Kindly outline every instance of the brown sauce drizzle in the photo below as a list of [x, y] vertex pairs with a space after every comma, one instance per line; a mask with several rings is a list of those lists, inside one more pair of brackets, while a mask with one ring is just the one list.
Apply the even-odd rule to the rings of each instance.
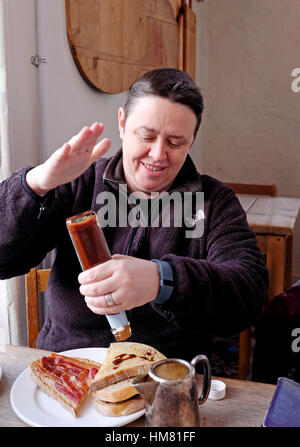
[[152, 353], [148, 351], [145, 355], [146, 356], [138, 356], [135, 354], [121, 354], [117, 356], [116, 357], [114, 361], [112, 362], [114, 366], [113, 369], [117, 369], [118, 367], [123, 361], [128, 360], [134, 358], [139, 358], [150, 361], [154, 361], [154, 357]]

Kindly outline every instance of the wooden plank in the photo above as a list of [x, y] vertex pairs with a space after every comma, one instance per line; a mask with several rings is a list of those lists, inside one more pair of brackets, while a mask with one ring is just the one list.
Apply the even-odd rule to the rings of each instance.
[[38, 270], [37, 273], [38, 291], [38, 292], [42, 292], [46, 291], [48, 280], [51, 269], [44, 269], [42, 270]]
[[96, 0], [88, 2], [84, 0], [66, 0], [67, 33], [70, 47], [73, 57], [80, 72], [84, 78], [92, 87], [107, 93], [119, 93], [128, 89], [138, 76], [149, 70], [160, 67], [178, 67], [178, 26], [175, 13], [177, 4], [168, 0]]
[[285, 217], [289, 217], [296, 218], [298, 214], [300, 205], [300, 199], [296, 198], [282, 197], [257, 197], [255, 204], [251, 210], [251, 213], [258, 215], [276, 216]]
[[254, 184], [234, 183], [230, 183], [226, 182], [226, 184], [234, 189], [236, 193], [245, 194], [259, 195], [272, 196], [277, 196], [277, 186], [274, 184]]
[[257, 199], [247, 214], [248, 223], [254, 231], [258, 233], [290, 235], [294, 233], [293, 232], [300, 205], [300, 199], [279, 197], [257, 197]]
[[27, 427], [28, 425], [19, 418], [14, 412], [10, 403], [10, 393], [14, 382], [17, 378], [31, 362], [45, 355], [49, 355], [49, 351], [42, 351], [37, 349], [33, 349], [25, 347], [19, 347], [11, 345], [5, 345], [3, 351], [0, 350], [0, 363], [3, 369], [3, 376], [0, 382], [0, 391], [1, 395], [0, 402], [0, 427]]
[[177, 20], [178, 24], [178, 68], [181, 70], [185, 69], [184, 68], [184, 16], [182, 11], [179, 15]]
[[285, 290], [291, 287], [292, 285], [292, 260], [293, 240], [293, 235], [289, 235], [286, 237], [285, 250], [285, 272], [284, 285], [283, 290]]
[[256, 233], [260, 233], [284, 235], [292, 235], [293, 233], [295, 222], [295, 218], [280, 216], [272, 216], [253, 214], [252, 210], [247, 214], [247, 218], [250, 228]]
[[48, 278], [50, 273], [50, 269], [36, 270], [38, 269], [31, 269], [29, 273], [25, 277], [26, 308], [27, 328], [27, 342], [29, 347], [36, 347], [36, 340], [39, 330], [39, 323], [38, 300], [38, 293], [46, 290], [47, 286]]
[[251, 340], [252, 328], [248, 328], [240, 334], [239, 339], [239, 356], [238, 375], [238, 379], [242, 379], [242, 380], [246, 379], [250, 369], [251, 357], [252, 352], [251, 351]]
[[256, 236], [258, 241], [259, 248], [266, 257], [266, 263], [269, 271], [270, 283], [268, 295], [269, 300], [273, 299], [276, 296], [281, 293], [284, 289], [285, 280], [286, 258], [286, 237], [284, 236], [270, 235], [266, 234], [266, 235], [257, 234]]
[[179, 12], [182, 5], [182, 0], [169, 0], [170, 3], [173, 10], [174, 15], [177, 20], [179, 13]]
[[38, 310], [37, 295], [38, 297], [36, 270], [32, 268], [26, 276], [25, 286], [26, 296], [26, 305], [27, 327], [27, 335], [28, 341], [27, 339], [28, 346], [32, 347], [36, 347], [36, 338], [39, 330], [38, 323]]
[[[275, 385], [232, 379], [227, 379], [220, 377], [215, 377], [215, 379], [224, 381], [226, 384], [226, 395], [224, 399], [220, 400], [214, 400], [208, 399], [204, 404], [200, 406], [200, 423], [201, 427], [260, 427], [263, 422], [265, 415], [275, 391]], [[201, 386], [202, 379], [199, 377], [199, 386]]]
[[183, 28], [184, 28], [183, 35], [183, 70], [189, 74], [193, 80], [195, 78], [196, 56], [196, 16], [192, 9], [190, 5], [184, 4], [184, 19]]
[[255, 202], [257, 198], [251, 195], [246, 195], [238, 194], [237, 196], [239, 200], [242, 207], [246, 213], [248, 213]]

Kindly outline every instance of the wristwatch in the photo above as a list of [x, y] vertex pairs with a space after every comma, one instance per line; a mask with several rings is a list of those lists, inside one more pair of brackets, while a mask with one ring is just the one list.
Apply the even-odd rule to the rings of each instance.
[[157, 296], [153, 302], [158, 304], [162, 304], [166, 302], [170, 297], [173, 291], [174, 287], [174, 278], [173, 271], [171, 266], [168, 262], [155, 259], [152, 259], [152, 261], [157, 263], [158, 264], [160, 279], [160, 288], [158, 296]]

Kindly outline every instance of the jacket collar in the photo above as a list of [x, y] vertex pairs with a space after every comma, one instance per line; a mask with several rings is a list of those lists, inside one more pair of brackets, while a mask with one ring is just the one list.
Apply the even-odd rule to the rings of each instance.
[[[201, 176], [198, 172], [191, 158], [188, 154], [184, 163], [181, 169], [177, 175], [169, 192], [176, 191], [183, 192], [187, 192], [202, 191], [202, 187]], [[110, 184], [115, 188], [120, 184], [126, 184], [125, 179], [123, 167], [122, 148], [117, 151], [117, 153], [110, 158], [103, 175], [104, 182], [108, 182]]]

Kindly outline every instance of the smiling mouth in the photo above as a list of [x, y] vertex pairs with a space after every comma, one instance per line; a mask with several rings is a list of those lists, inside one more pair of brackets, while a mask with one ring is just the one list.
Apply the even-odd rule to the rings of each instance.
[[142, 162], [143, 165], [148, 169], [154, 172], [162, 171], [162, 170], [166, 168], [162, 167], [158, 167]]

